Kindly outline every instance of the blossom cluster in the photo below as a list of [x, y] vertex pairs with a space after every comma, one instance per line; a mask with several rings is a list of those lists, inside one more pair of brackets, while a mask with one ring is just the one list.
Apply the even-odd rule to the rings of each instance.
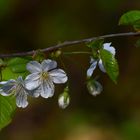
[[40, 64], [39, 62], [35, 61], [30, 61], [27, 65], [27, 69], [31, 74], [28, 75], [25, 79], [24, 81], [20, 75], [16, 80], [10, 79], [12, 80], [0, 82], [1, 85], [0, 90], [1, 95], [5, 96], [14, 95], [16, 98], [16, 103], [18, 107], [22, 107], [23, 108], [27, 107], [28, 103], [27, 99], [28, 95], [34, 97], [38, 97], [40, 96], [44, 98], [48, 98], [53, 96], [54, 94], [55, 86], [54, 88], [54, 83], [57, 84], [65, 83], [66, 82], [68, 78], [64, 70], [60, 69], [57, 68], [57, 64], [56, 61], [55, 61], [48, 59], [46, 60], [45, 60]]
[[[23, 108], [27, 107], [28, 103], [27, 99], [29, 95], [30, 96], [35, 97], [35, 98], [40, 96], [44, 98], [48, 98], [54, 96], [55, 86], [54, 84], [59, 84], [66, 83], [68, 79], [68, 78], [64, 70], [57, 68], [57, 62], [53, 60], [48, 59], [43, 61], [40, 63], [36, 61], [31, 61], [27, 64], [26, 69], [31, 73], [24, 79], [20, 76], [16, 79], [18, 80], [11, 79], [8, 81], [4, 81], [0, 82], [0, 94], [4, 96], [8, 96], [13, 95], [16, 97], [16, 103], [18, 107], [22, 107]], [[101, 93], [103, 89], [102, 85], [99, 82], [95, 80], [89, 79], [93, 74], [93, 73], [97, 66], [98, 65], [101, 71], [105, 73], [106, 71], [103, 64], [102, 59], [99, 57], [95, 59], [94, 59], [92, 55], [90, 62], [91, 64], [87, 71], [87, 76], [89, 80], [87, 84], [87, 87], [90, 93], [95, 96]], [[66, 87], [63, 92], [60, 96], [58, 100], [58, 103], [61, 108], [65, 108], [69, 105], [70, 99], [68, 93], [68, 87]], [[104, 43], [102, 48], [108, 51], [114, 56], [115, 56], [115, 48], [111, 46], [111, 43]]]
[[[87, 76], [89, 79], [92, 75], [98, 64], [100, 70], [105, 73], [106, 73], [106, 70], [103, 63], [101, 57], [100, 59], [100, 55], [98, 59], [93, 59], [95, 58], [91, 57], [90, 62], [91, 64], [87, 71]], [[92, 95], [95, 96], [101, 93], [103, 89], [102, 85], [97, 81], [95, 80], [89, 80], [87, 84], [87, 88]], [[115, 56], [116, 52], [114, 47], [110, 45], [112, 44], [110, 43], [104, 43], [103, 45], [103, 49], [108, 51], [109, 52], [114, 56]]]

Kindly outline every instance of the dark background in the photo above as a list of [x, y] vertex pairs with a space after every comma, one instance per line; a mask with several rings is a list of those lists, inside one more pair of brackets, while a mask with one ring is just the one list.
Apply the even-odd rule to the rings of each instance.
[[[11, 124], [0, 132], [0, 140], [139, 140], [140, 138], [140, 77], [140, 48], [136, 48], [134, 45], [136, 38], [132, 37], [124, 37], [120, 38], [107, 39], [106, 42], [112, 42], [112, 45], [116, 47], [117, 52], [116, 56], [118, 60], [120, 68], [120, 74], [117, 86], [110, 80], [106, 74], [102, 74], [100, 71], [96, 70], [95, 74], [99, 75], [99, 81], [103, 84], [104, 90], [99, 96], [95, 97], [89, 94], [86, 88], [86, 71], [89, 66], [89, 55], [68, 55], [62, 56], [69, 78], [70, 86], [71, 103], [67, 109], [63, 110], [60, 109], [57, 104], [57, 98], [63, 89], [63, 85], [56, 86], [55, 97], [46, 100], [42, 98], [30, 100], [29, 106], [25, 109], [17, 109], [16, 113]], [[58, 0], [0, 0], [0, 53], [6, 53], [19, 52], [43, 48], [68, 40], [74, 40], [112, 33], [133, 31], [132, 27], [122, 27], [118, 26], [118, 22], [121, 15], [126, 12], [132, 10], [139, 10], [140, 6], [140, 0]], [[62, 50], [66, 51], [87, 50], [87, 49], [84, 45], [77, 45]], [[61, 67], [62, 63], [58, 60]]]

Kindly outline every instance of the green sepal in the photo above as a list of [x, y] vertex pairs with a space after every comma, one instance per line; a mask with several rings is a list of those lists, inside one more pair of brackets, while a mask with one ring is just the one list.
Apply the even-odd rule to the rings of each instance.
[[103, 48], [104, 39], [103, 41], [103, 39], [100, 39], [93, 41], [87, 44], [88, 47], [92, 49], [92, 55], [94, 59], [98, 59], [99, 57], [99, 55], [98, 50], [102, 48]]

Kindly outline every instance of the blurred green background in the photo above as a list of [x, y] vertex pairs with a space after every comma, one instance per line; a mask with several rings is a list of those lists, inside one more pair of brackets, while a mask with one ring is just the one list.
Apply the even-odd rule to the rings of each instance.
[[[86, 88], [86, 71], [89, 66], [89, 55], [68, 55], [62, 56], [62, 59], [65, 64], [69, 78], [70, 86], [71, 103], [67, 109], [63, 110], [59, 109], [57, 102], [57, 98], [63, 89], [63, 85], [56, 87], [55, 97], [46, 100], [41, 98], [30, 100], [29, 106], [25, 109], [18, 109], [11, 124], [0, 132], [0, 140], [140, 140], [140, 77], [140, 48], [136, 48], [134, 45], [136, 38], [132, 37], [124, 37], [105, 40], [107, 42], [112, 42], [112, 45], [116, 47], [117, 53], [117, 58], [119, 62], [120, 70], [120, 74], [117, 86], [104, 74], [97, 70], [95, 74], [99, 75], [99, 81], [103, 84], [104, 90], [99, 96], [95, 97], [89, 94]], [[0, 53], [8, 53], [31, 50], [50, 46], [66, 40], [74, 40], [112, 33], [133, 31], [132, 27], [118, 27], [118, 21], [122, 14], [130, 10], [140, 9], [140, 0], [58, 0], [0, 0]], [[87, 50], [87, 48], [83, 45], [77, 45], [62, 50], [66, 51]]]

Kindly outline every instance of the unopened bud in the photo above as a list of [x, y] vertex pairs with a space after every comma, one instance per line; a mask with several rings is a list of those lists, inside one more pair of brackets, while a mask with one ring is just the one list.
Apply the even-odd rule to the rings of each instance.
[[55, 52], [55, 57], [59, 57], [62, 53], [62, 51], [60, 49]]
[[93, 80], [91, 80], [87, 82], [87, 88], [90, 94], [94, 96], [98, 95], [102, 92], [103, 88], [101, 84], [97, 81]]
[[58, 104], [60, 108], [64, 109], [68, 106], [70, 102], [70, 98], [68, 92], [69, 91], [67, 86], [64, 90], [64, 92], [59, 96], [58, 100]]

